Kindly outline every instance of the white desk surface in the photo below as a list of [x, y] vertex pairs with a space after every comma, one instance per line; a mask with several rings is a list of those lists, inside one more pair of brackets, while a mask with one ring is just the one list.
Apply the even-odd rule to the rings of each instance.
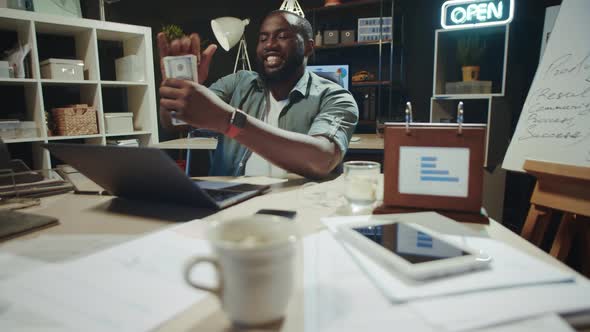
[[[154, 147], [164, 149], [181, 149], [214, 150], [217, 145], [217, 139], [213, 138], [183, 138], [161, 142], [152, 146]], [[349, 150], [358, 150], [362, 149], [375, 150], [383, 150], [384, 146], [384, 142], [382, 137], [379, 137], [375, 134], [356, 134], [352, 137], [358, 137], [359, 141], [352, 141], [349, 146]]]
[[[26, 211], [58, 217], [61, 224], [11, 241], [35, 237], [41, 234], [116, 234], [141, 235], [172, 225], [156, 215], [168, 215], [167, 211], [152, 206], [139, 204], [131, 207], [119, 204], [116, 199], [108, 196], [76, 195], [71, 193], [42, 199], [41, 206], [30, 208]], [[261, 208], [288, 209], [298, 211], [296, 219], [305, 234], [311, 234], [323, 228], [319, 219], [328, 216], [344, 215], [347, 213], [333, 204], [318, 204], [318, 200], [305, 199], [309, 191], [324, 193], [327, 197], [340, 191], [342, 183], [341, 178], [320, 184], [313, 188], [301, 189], [300, 185], [307, 181], [298, 178], [283, 184], [275, 185], [272, 192], [252, 199], [204, 218], [204, 222], [212, 220], [222, 220], [254, 213]], [[160, 331], [232, 331], [231, 326], [221, 310], [218, 301], [210, 296], [161, 326]], [[470, 228], [499, 240], [563, 269], [570, 271], [569, 267], [556, 260], [495, 221], [491, 220], [489, 225], [465, 224]], [[269, 327], [268, 331], [303, 331], [303, 310], [302, 263], [300, 258], [298, 265], [298, 275], [295, 291], [289, 306], [286, 318], [281, 325]], [[190, 236], [190, 229], [184, 229], [184, 234]], [[129, 211], [137, 215], [128, 215]]]

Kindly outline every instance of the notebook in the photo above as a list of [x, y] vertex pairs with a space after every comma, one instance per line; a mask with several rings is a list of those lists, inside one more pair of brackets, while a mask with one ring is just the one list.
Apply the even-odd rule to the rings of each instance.
[[123, 198], [137, 200], [178, 204], [194, 207], [214, 209], [222, 209], [270, 190], [270, 186], [224, 182], [193, 180], [186, 176], [172, 159], [162, 151], [154, 148], [92, 145], [86, 144], [56, 144], [43, 144], [56, 158], [70, 165], [113, 195]]
[[39, 229], [59, 224], [58, 223], [58, 219], [53, 217], [12, 211], [0, 211], [0, 241], [2, 241], [28, 233]]

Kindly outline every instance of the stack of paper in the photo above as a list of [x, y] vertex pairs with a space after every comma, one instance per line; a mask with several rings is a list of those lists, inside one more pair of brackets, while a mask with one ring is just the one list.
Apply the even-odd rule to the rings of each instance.
[[123, 139], [111, 140], [107, 140], [107, 145], [125, 146], [130, 147], [139, 147], [139, 140], [135, 138], [133, 139]]
[[[495, 258], [491, 269], [427, 282], [408, 283], [382, 268], [357, 250], [334, 239], [328, 230], [305, 239], [304, 244], [304, 270], [306, 331], [351, 330], [352, 320], [342, 326], [342, 318], [354, 313], [355, 321], [378, 322], [390, 328], [394, 322], [398, 330], [427, 331], [462, 331], [511, 323], [511, 327], [495, 327], [485, 331], [526, 331], [527, 326], [533, 326], [540, 331], [570, 331], [569, 327], [556, 318], [549, 324], [552, 328], [539, 329], [540, 323], [549, 319], [547, 315], [590, 310], [590, 287], [586, 280], [579, 280], [573, 275], [553, 267], [494, 240], [474, 237], [447, 236], [448, 241], [466, 241], [466, 244], [487, 250]], [[370, 216], [356, 217], [330, 218], [322, 220], [332, 228], [336, 224], [359, 221]], [[512, 323], [532, 317], [539, 317], [527, 323]], [[389, 330], [376, 327], [370, 331]]]
[[[194, 255], [207, 255], [211, 251], [206, 241], [185, 237], [172, 230], [165, 230], [80, 259], [57, 265], [53, 264], [21, 274], [17, 277], [0, 282], [0, 329], [4, 331], [21, 330], [30, 330], [36, 328], [64, 330], [93, 331], [140, 331], [151, 330], [206, 296], [204, 293], [187, 286], [183, 278], [183, 267], [186, 261]], [[206, 272], [198, 277], [210, 282], [215, 280], [212, 270], [209, 276]]]

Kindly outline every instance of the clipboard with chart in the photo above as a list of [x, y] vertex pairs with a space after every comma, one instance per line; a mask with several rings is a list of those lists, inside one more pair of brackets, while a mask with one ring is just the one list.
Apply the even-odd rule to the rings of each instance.
[[384, 196], [383, 205], [375, 210], [375, 213], [396, 213], [426, 211], [435, 211], [459, 221], [488, 223], [488, 219], [481, 215], [486, 126], [482, 124], [420, 123], [386, 123], [384, 138], [385, 142], [384, 157]]

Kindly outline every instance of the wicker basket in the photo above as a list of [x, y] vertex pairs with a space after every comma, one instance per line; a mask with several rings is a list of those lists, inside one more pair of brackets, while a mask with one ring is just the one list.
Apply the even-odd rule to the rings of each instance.
[[89, 135], [98, 133], [97, 118], [97, 113], [94, 107], [83, 104], [79, 104], [77, 105], [69, 105], [65, 107], [52, 109], [52, 114], [55, 125], [55, 133], [59, 136], [68, 136]]

